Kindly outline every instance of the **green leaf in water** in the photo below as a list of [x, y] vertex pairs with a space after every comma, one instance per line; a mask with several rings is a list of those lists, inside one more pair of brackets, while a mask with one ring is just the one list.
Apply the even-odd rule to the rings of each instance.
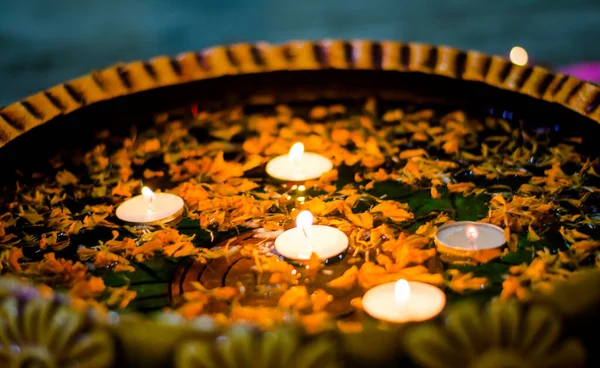
[[195, 235], [193, 242], [194, 246], [198, 247], [209, 248], [226, 240], [244, 233], [250, 230], [242, 227], [224, 232], [213, 231], [212, 234], [213, 239], [211, 239], [211, 233], [201, 228], [199, 221], [188, 218], [184, 218], [177, 226], [178, 232], [183, 235], [191, 236]]
[[393, 199], [397, 200], [401, 199], [405, 199], [415, 192], [413, 188], [402, 183], [395, 181], [390, 180], [386, 181], [380, 182], [375, 183], [373, 189], [369, 190], [368, 193], [374, 196], [379, 197], [383, 197], [386, 199]]
[[494, 283], [500, 283], [502, 282], [507, 271], [509, 266], [507, 264], [499, 263], [488, 263], [484, 264], [475, 266], [451, 266], [451, 268], [457, 269], [463, 273], [473, 272], [474, 276], [479, 277], [484, 277], [488, 278], [489, 282]]
[[135, 270], [134, 272], [115, 272], [111, 270], [102, 276], [106, 286], [111, 287], [117, 287], [128, 286], [128, 289], [136, 292], [136, 297], [130, 304], [127, 309], [136, 310], [147, 311], [168, 306], [170, 302], [169, 287], [177, 267], [176, 263], [167, 259], [160, 254], [156, 254], [153, 258], [142, 263], [131, 263]]
[[502, 257], [501, 256], [501, 261], [510, 265], [516, 265], [525, 263], [529, 264], [532, 260], [534, 255], [533, 251], [524, 249], [520, 249], [515, 252], [512, 252]]
[[489, 196], [485, 195], [464, 197], [461, 195], [457, 195], [454, 199], [454, 203], [456, 210], [456, 215], [455, 219], [458, 221], [476, 221], [486, 217], [488, 213], [487, 203], [489, 200]]
[[429, 190], [420, 190], [403, 199], [409, 204], [411, 210], [416, 217], [426, 216], [433, 211], [441, 211], [450, 213], [454, 211], [450, 197], [444, 197], [437, 199], [432, 198]]
[[527, 234], [519, 234], [518, 249], [525, 249], [542, 250], [545, 248], [549, 250], [553, 255], [560, 251], [564, 251], [568, 250], [568, 244], [563, 238], [559, 231], [554, 229], [546, 232], [542, 235], [542, 239], [536, 242], [532, 242], [527, 239]]

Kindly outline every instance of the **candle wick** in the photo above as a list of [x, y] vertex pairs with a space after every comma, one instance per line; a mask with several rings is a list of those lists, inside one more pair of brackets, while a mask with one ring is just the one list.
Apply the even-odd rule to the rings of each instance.
[[307, 228], [303, 226], [301, 228], [304, 235], [307, 241], [307, 243], [312, 249], [312, 245], [310, 239], [308, 235]]
[[301, 229], [307, 240], [309, 239], [306, 229], [303, 225], [301, 228]]
[[153, 211], [153, 204], [155, 197], [153, 193], [150, 197], [149, 195], [148, 202], [147, 213], [148, 215], [152, 213]]
[[312, 242], [311, 242], [307, 231], [307, 227], [303, 226], [301, 226], [301, 229], [305, 237], [306, 241], [306, 246], [308, 253], [308, 258], [310, 258], [310, 256], [313, 252], [313, 247]]
[[301, 168], [300, 162], [303, 156], [304, 152], [304, 147], [302, 143], [295, 143], [290, 150], [288, 157], [293, 166], [295, 170], [299, 172], [302, 171], [302, 166]]
[[150, 216], [153, 210], [153, 203], [155, 199], [155, 195], [154, 192], [147, 187], [143, 187], [142, 190], [142, 195], [144, 199], [148, 202], [148, 205], [146, 210], [147, 216]]

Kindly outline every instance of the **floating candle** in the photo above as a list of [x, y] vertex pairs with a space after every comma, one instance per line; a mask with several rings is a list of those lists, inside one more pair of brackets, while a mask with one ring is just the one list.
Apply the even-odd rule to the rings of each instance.
[[302, 181], [319, 178], [324, 173], [331, 170], [333, 166], [331, 161], [321, 155], [314, 153], [308, 153], [304, 152], [304, 145], [298, 141], [291, 148], [288, 154], [275, 157], [268, 162], [266, 168], [267, 173], [272, 177], [280, 180], [291, 181]]
[[477, 251], [501, 248], [505, 243], [505, 237], [503, 229], [495, 225], [485, 223], [462, 221], [447, 224], [439, 228], [438, 232], [436, 233], [435, 240], [437, 246], [443, 248], [451, 248], [451, 250], [468, 251]]
[[444, 293], [437, 287], [427, 284], [419, 282], [409, 282], [402, 279], [398, 281], [384, 284], [375, 287], [366, 292], [362, 300], [362, 305], [364, 310], [373, 317], [384, 321], [396, 323], [414, 322], [428, 320], [438, 315], [443, 309], [446, 303], [446, 298]]
[[168, 222], [173, 220], [182, 214], [184, 205], [183, 199], [175, 195], [166, 193], [155, 193], [147, 187], [143, 187], [141, 195], [132, 198], [126, 201], [119, 206], [116, 211], [117, 218], [130, 223], [147, 224]]
[[348, 247], [348, 237], [341, 231], [332, 227], [320, 225], [312, 225], [313, 217], [309, 211], [301, 211], [296, 218], [296, 227], [284, 232], [276, 238], [275, 244], [275, 248], [279, 254], [289, 259], [298, 260], [309, 260], [312, 253], [316, 253], [321, 260], [326, 260], [337, 256], [344, 252]]

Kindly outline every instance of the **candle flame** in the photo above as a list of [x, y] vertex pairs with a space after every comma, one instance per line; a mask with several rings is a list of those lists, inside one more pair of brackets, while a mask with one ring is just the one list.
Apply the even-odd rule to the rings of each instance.
[[408, 282], [404, 279], [400, 279], [400, 280], [396, 282], [395, 287], [394, 297], [396, 305], [403, 305], [409, 300], [411, 291], [410, 290], [410, 286]]
[[142, 189], [142, 195], [144, 199], [148, 202], [148, 206], [146, 210], [147, 215], [149, 216], [152, 214], [153, 210], [153, 204], [155, 199], [155, 195], [153, 191], [147, 187], [145, 185]]
[[511, 62], [517, 65], [522, 66], [527, 64], [528, 60], [528, 54], [526, 50], [522, 47], [518, 46], [516, 46], [511, 49], [509, 56]]
[[306, 232], [306, 230], [310, 228], [313, 222], [313, 216], [311, 212], [307, 210], [305, 210], [300, 212], [297, 216], [296, 221], [296, 226]]
[[305, 237], [306, 242], [305, 246], [301, 252], [299, 252], [299, 256], [305, 259], [309, 259], [313, 251], [313, 247], [309, 237], [308, 231], [312, 225], [313, 221], [313, 216], [311, 212], [307, 210], [303, 210], [297, 215], [296, 220], [296, 225], [303, 233]]
[[142, 195], [146, 201], [151, 202], [153, 202], [155, 198], [155, 195], [153, 191], [149, 188], [145, 186], [144, 186], [141, 191]]
[[471, 241], [473, 241], [477, 239], [479, 235], [479, 231], [478, 231], [476, 226], [474, 225], [467, 225], [465, 229], [465, 231], [467, 238]]
[[298, 164], [304, 153], [304, 145], [300, 142], [296, 142], [290, 149], [289, 153], [288, 155], [289, 159], [293, 164], [298, 165]]

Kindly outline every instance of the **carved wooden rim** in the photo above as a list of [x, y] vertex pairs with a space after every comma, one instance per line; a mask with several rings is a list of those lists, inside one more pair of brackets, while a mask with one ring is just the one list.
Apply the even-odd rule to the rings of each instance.
[[474, 51], [462, 51], [451, 47], [389, 41], [378, 42], [363, 40], [346, 41], [340, 40], [324, 40], [320, 41], [295, 41], [279, 45], [262, 43], [212, 47], [198, 52], [186, 52], [175, 57], [159, 56], [147, 61], [136, 61], [103, 69], [48, 89], [0, 109], [0, 147], [27, 131], [52, 119], [96, 102], [164, 86], [230, 75], [289, 70], [349, 69], [360, 70], [385, 70], [403, 72], [419, 72], [469, 81], [476, 81], [550, 102], [559, 104], [600, 123], [600, 86], [565, 75], [556, 74], [537, 66], [519, 66], [501, 57], [488, 55]]

